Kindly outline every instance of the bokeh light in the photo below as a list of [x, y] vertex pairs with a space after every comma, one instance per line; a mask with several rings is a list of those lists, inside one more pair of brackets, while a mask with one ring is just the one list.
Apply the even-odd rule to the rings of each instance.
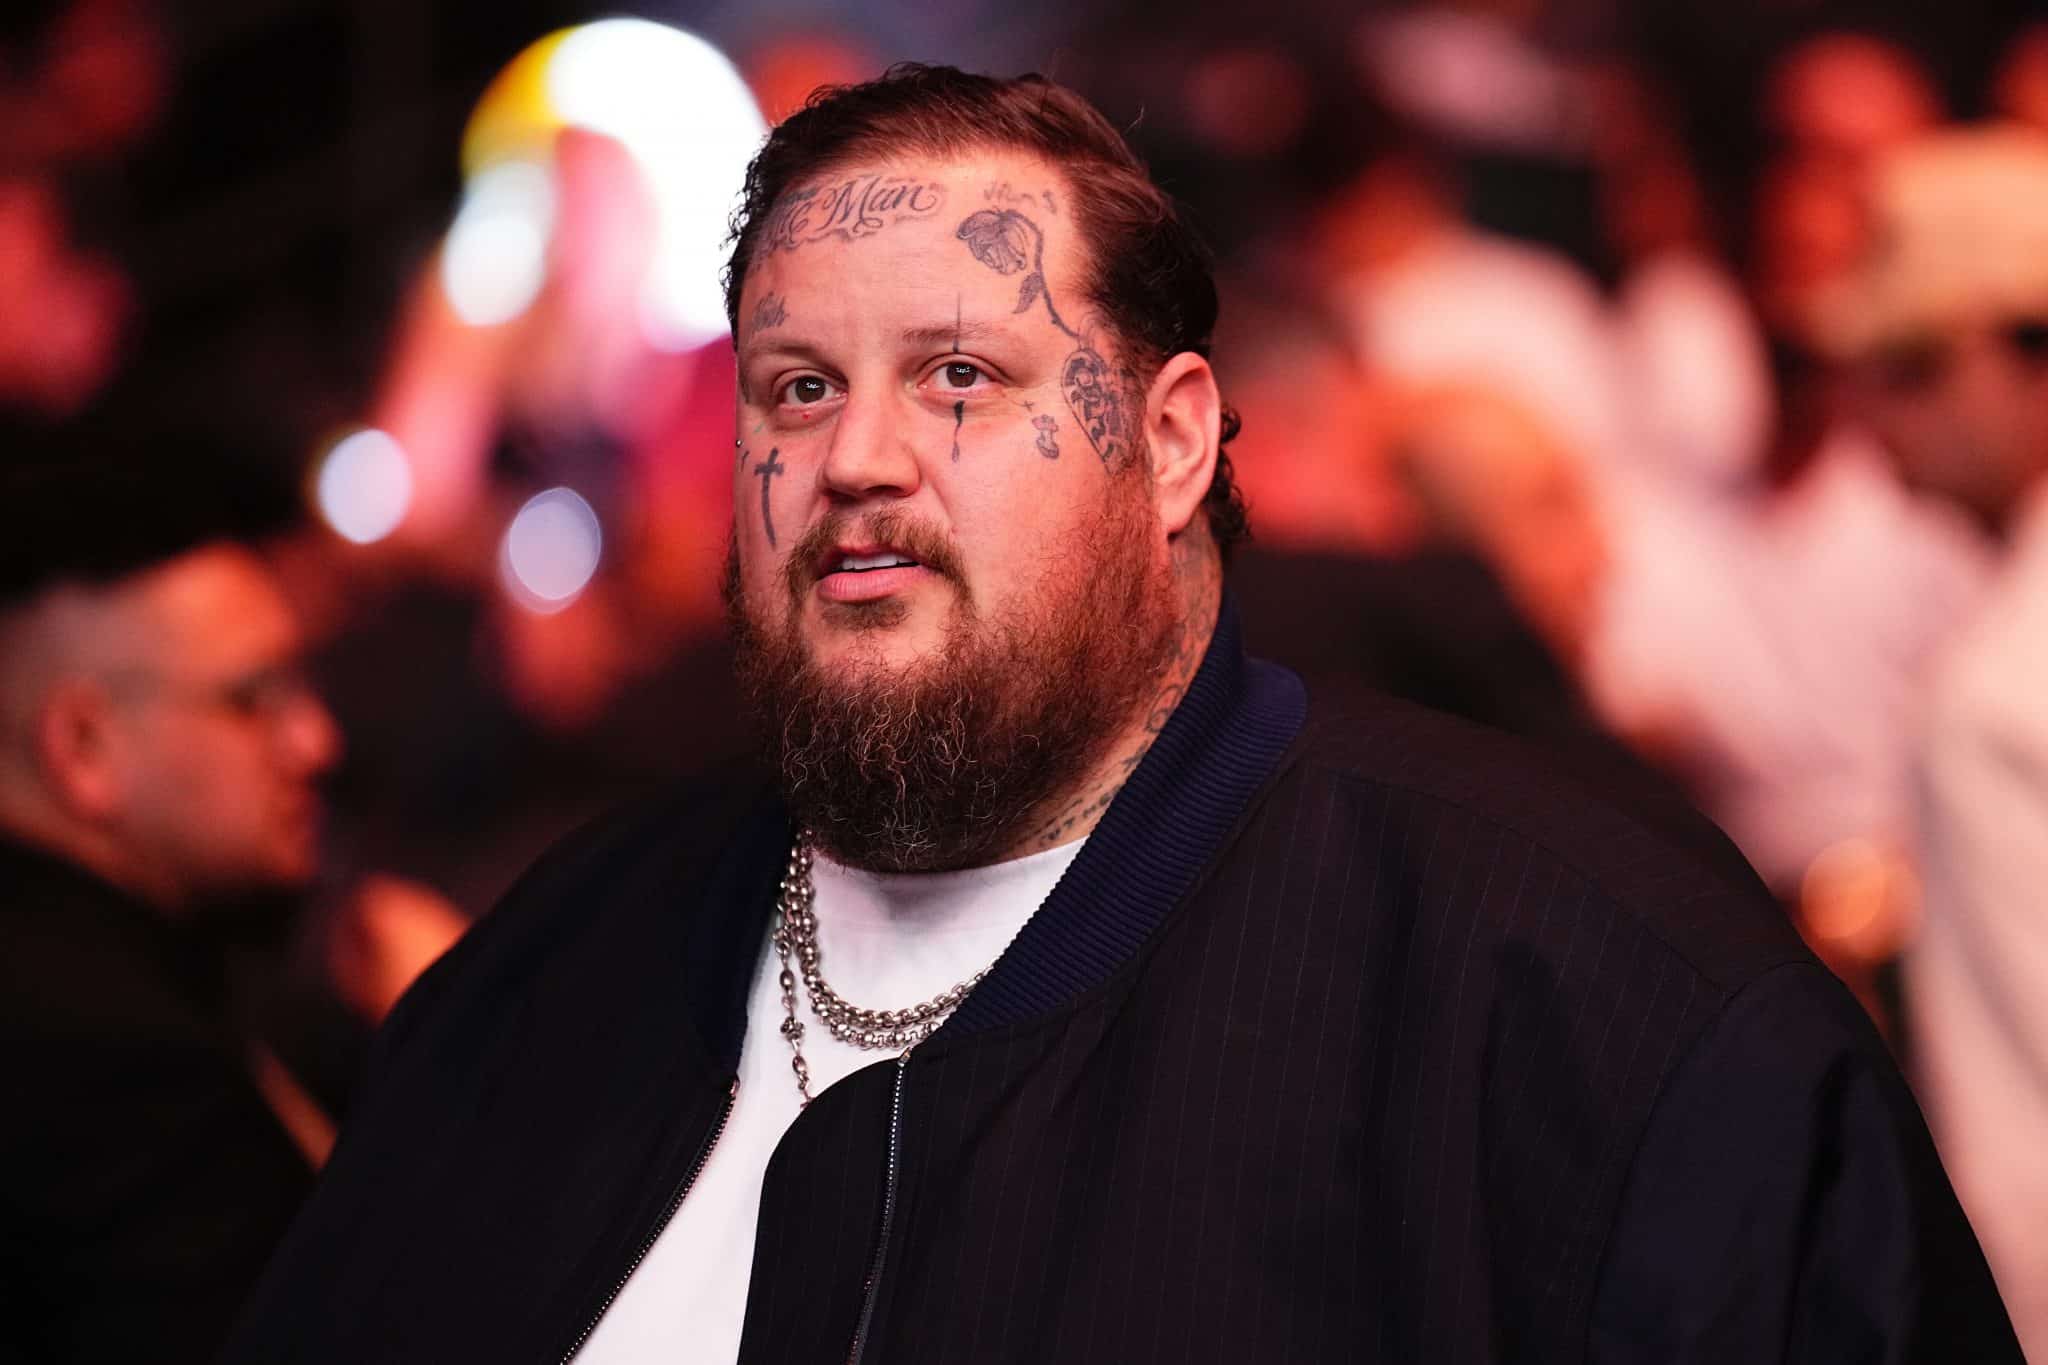
[[[748, 161], [766, 136], [766, 122], [739, 71], [718, 49], [697, 36], [650, 20], [606, 19], [552, 34], [532, 45], [504, 70], [480, 102], [463, 143], [474, 201], [485, 177], [508, 162], [527, 165], [549, 156], [556, 133], [569, 126], [599, 133], [622, 144], [645, 180], [657, 214], [656, 242], [639, 301], [643, 333], [650, 344], [665, 350], [685, 350], [714, 339], [727, 329], [719, 280], [727, 228]], [[542, 216], [513, 214], [517, 229], [496, 217], [471, 252], [503, 276], [501, 310], [517, 296], [527, 231], [544, 222]], [[541, 226], [538, 260], [544, 259], [547, 226]], [[451, 233], [450, 271], [457, 254]]]
[[473, 326], [497, 325], [515, 319], [530, 306], [545, 280], [547, 244], [554, 217], [553, 193], [548, 170], [531, 162], [513, 161], [491, 166], [471, 179], [441, 256], [442, 287], [457, 315]]
[[556, 487], [532, 497], [520, 509], [505, 532], [500, 555], [501, 574], [508, 592], [529, 609], [548, 613], [566, 607], [580, 595], [594, 576], [602, 554], [602, 534], [599, 521], [588, 502], [568, 487]]
[[414, 496], [411, 465], [402, 447], [388, 433], [372, 428], [357, 430], [337, 441], [324, 456], [318, 469], [315, 492], [318, 511], [327, 524], [340, 535], [357, 544], [370, 544], [392, 533], [403, 520]]

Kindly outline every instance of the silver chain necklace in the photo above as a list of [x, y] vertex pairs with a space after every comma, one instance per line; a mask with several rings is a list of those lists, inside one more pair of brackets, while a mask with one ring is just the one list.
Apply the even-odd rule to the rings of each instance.
[[785, 1018], [779, 1030], [792, 1048], [792, 1065], [803, 1108], [812, 1100], [809, 1069], [801, 1048], [806, 1026], [797, 1016], [796, 980], [800, 974], [814, 1014], [837, 1040], [863, 1050], [907, 1052], [935, 1032], [989, 971], [985, 968], [926, 1002], [903, 1010], [866, 1010], [853, 1005], [834, 992], [821, 975], [810, 842], [806, 832], [798, 832], [778, 892], [778, 917], [772, 940], [781, 962], [779, 979]]

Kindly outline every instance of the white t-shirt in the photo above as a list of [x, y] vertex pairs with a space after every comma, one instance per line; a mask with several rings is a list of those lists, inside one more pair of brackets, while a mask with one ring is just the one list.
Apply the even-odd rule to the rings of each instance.
[[[778, 983], [780, 960], [770, 945], [760, 956], [749, 998], [747, 1026], [734, 1108], [693, 1188], [575, 1358], [582, 1365], [620, 1365], [652, 1361], [736, 1359], [742, 1329], [763, 1176], [771, 1154], [800, 1109], [789, 1045], [779, 1032], [785, 1016]], [[865, 1009], [901, 1009], [921, 1003], [992, 964], [1048, 895], [1086, 842], [1080, 841], [986, 868], [936, 874], [878, 874], [849, 869], [817, 856], [813, 869], [822, 973], [842, 997]], [[894, 1053], [861, 1050], [836, 1040], [810, 1010], [808, 997], [798, 985], [798, 1014], [806, 1026], [802, 1045], [814, 1096], [859, 1068], [892, 1063]], [[763, 906], [763, 940], [772, 928], [771, 907]]]

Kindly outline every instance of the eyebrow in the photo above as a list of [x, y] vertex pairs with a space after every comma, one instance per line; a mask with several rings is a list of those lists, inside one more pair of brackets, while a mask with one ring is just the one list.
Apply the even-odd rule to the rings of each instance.
[[[901, 334], [902, 340], [909, 345], [920, 347], [950, 346], [956, 341], [980, 341], [1008, 336], [1011, 329], [1002, 321], [963, 323], [949, 321], [907, 328]], [[822, 363], [823, 353], [815, 344], [797, 337], [772, 336], [757, 342], [750, 342], [738, 353], [738, 362], [743, 367], [762, 354], [782, 354]]]
[[799, 338], [772, 337], [759, 341], [750, 341], [737, 352], [737, 360], [742, 369], [759, 356], [773, 354], [790, 356], [813, 362], [823, 362], [823, 353], [814, 344]]
[[914, 345], [939, 345], [961, 340], [984, 340], [1007, 335], [1009, 330], [1003, 322], [987, 322], [965, 323], [955, 321], [909, 328], [902, 333], [903, 340]]

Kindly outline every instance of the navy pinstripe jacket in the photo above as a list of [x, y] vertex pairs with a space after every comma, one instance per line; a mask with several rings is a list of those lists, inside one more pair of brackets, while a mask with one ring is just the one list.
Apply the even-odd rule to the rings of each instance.
[[[828, 1089], [787, 1132], [767, 1171], [741, 1355], [745, 1362], [1074, 1361], [2016, 1361], [2020, 1356], [1982, 1259], [1895, 1070], [1852, 1001], [1810, 957], [1737, 859], [1684, 847], [1509, 753], [1504, 741], [1392, 702], [1318, 715], [1293, 674], [1243, 658], [1230, 608], [1186, 699], [1054, 893], [952, 1021], [903, 1063], [881, 1062]], [[388, 1026], [368, 1095], [238, 1329], [233, 1361], [551, 1361], [567, 1359], [686, 1192], [730, 1103], [748, 984], [791, 831], [777, 801], [723, 782], [602, 823], [549, 854], [471, 937], [425, 977]]]

